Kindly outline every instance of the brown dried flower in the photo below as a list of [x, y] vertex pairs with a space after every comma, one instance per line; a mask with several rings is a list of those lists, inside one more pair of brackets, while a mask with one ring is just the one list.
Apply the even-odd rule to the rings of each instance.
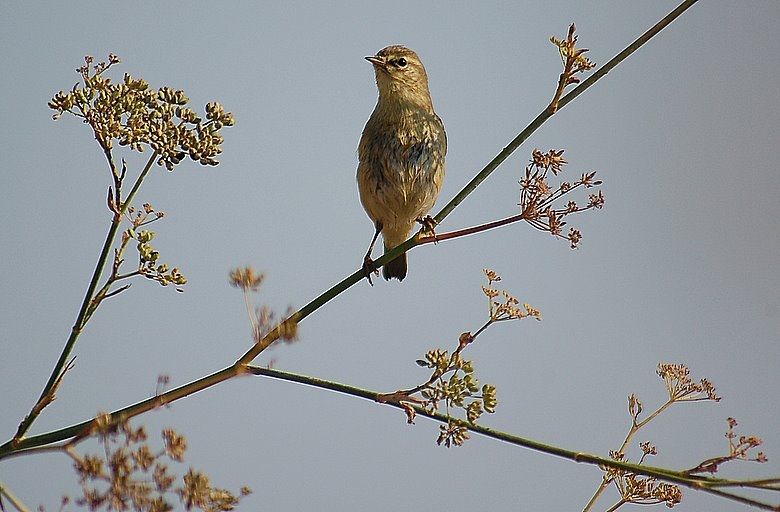
[[[548, 232], [555, 236], [569, 241], [572, 249], [577, 248], [582, 238], [581, 232], [571, 227], [567, 235], [563, 235], [563, 229], [566, 224], [565, 217], [592, 209], [601, 209], [605, 203], [602, 191], [590, 195], [587, 206], [580, 206], [576, 201], [569, 199], [564, 204], [563, 197], [580, 187], [589, 188], [599, 186], [603, 183], [595, 178], [595, 172], [584, 173], [579, 180], [573, 183], [562, 181], [556, 189], [548, 181], [548, 173], [555, 175], [563, 171], [563, 166], [568, 162], [562, 157], [563, 151], [552, 149], [545, 153], [535, 149], [532, 153], [532, 160], [526, 168], [524, 177], [520, 180], [521, 192], [520, 206], [522, 219], [537, 229]], [[555, 203], [563, 203], [558, 208]]]
[[[153, 512], [173, 511], [173, 506], [169, 500], [172, 495], [177, 495], [187, 510], [194, 508], [211, 512], [232, 510], [242, 497], [252, 492], [244, 487], [237, 496], [228, 490], [211, 487], [207, 476], [190, 469], [179, 487], [174, 487], [177, 477], [169, 472], [166, 460], [182, 461], [187, 446], [184, 437], [171, 429], [163, 430], [164, 450], [155, 451], [147, 443], [144, 427], [132, 428], [127, 421], [114, 422], [108, 414], [100, 414], [95, 422], [97, 437], [103, 445], [103, 455], [78, 455], [72, 445], [66, 446], [66, 451], [73, 459], [82, 489], [82, 496], [75, 500], [76, 505], [85, 506], [92, 510], [147, 510]], [[64, 503], [70, 501], [66, 496]]]
[[675, 364], [659, 363], [657, 373], [665, 382], [669, 395], [671, 401], [690, 401], [707, 400], [720, 401], [721, 397], [716, 394], [714, 385], [708, 379], [704, 378], [697, 383], [692, 380], [689, 376], [690, 371], [686, 365], [682, 364]]

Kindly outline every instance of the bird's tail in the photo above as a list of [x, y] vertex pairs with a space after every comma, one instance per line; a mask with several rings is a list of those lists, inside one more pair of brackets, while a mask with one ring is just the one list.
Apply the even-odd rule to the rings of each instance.
[[389, 280], [392, 278], [397, 278], [400, 282], [407, 276], [407, 256], [405, 252], [383, 266], [382, 273], [385, 280]]
[[[393, 224], [385, 225], [382, 230], [382, 234], [384, 241], [384, 250], [386, 252], [396, 247], [405, 241], [408, 237], [414, 226], [413, 221], [407, 225], [401, 224]], [[405, 252], [384, 265], [383, 270], [383, 277], [387, 280], [395, 278], [401, 281], [407, 276], [407, 256]]]

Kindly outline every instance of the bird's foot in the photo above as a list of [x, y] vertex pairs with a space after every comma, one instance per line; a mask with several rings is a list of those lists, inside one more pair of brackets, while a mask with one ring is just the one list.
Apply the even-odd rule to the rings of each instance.
[[368, 253], [364, 258], [362, 269], [366, 278], [371, 286], [373, 286], [372, 278], [372, 274], [378, 276], [379, 274], [379, 269], [375, 265], [372, 259]]
[[417, 218], [416, 222], [422, 225], [420, 233], [428, 236], [432, 236], [434, 240], [434, 243], [437, 243], [435, 229], [438, 223], [436, 222], [434, 218], [427, 214], [424, 218]]

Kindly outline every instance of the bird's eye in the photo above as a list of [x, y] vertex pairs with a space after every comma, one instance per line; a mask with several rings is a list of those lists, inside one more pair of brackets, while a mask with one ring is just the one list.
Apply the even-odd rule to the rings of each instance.
[[406, 67], [408, 63], [406, 59], [402, 57], [395, 61], [397, 66], [400, 68], [402, 68]]

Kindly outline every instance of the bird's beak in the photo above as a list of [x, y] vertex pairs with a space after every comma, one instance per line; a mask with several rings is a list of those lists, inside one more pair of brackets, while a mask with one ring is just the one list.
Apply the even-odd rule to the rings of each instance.
[[384, 69], [386, 68], [386, 63], [383, 59], [376, 56], [368, 56], [364, 58], [374, 65]]

